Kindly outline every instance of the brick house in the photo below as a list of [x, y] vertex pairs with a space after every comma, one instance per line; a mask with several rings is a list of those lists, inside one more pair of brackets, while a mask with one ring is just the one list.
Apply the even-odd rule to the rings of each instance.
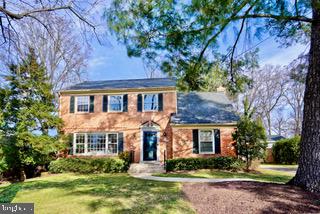
[[223, 92], [201, 92], [177, 93], [175, 81], [169, 78], [158, 78], [152, 79], [113, 80], [103, 81], [87, 81], [70, 87], [59, 92], [59, 114], [64, 123], [63, 132], [73, 136], [72, 155], [80, 155], [93, 156], [104, 155], [111, 156], [123, 151], [134, 151], [134, 162], [157, 161], [162, 161], [166, 158], [195, 157], [206, 157], [218, 155], [227, 156], [235, 156], [235, 150], [231, 135], [235, 128], [238, 117], [232, 110], [232, 105]]

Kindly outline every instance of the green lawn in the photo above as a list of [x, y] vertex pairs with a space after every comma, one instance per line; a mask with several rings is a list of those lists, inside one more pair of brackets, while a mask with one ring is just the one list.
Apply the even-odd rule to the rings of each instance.
[[188, 172], [165, 173], [163, 174], [155, 174], [155, 176], [166, 177], [175, 177], [196, 178], [220, 178], [218, 179], [225, 178], [248, 178], [253, 179], [259, 181], [273, 182], [280, 183], [285, 183], [289, 181], [293, 176], [290, 173], [284, 172], [273, 171], [273, 170], [260, 169], [259, 172], [255, 173], [235, 172], [224, 171], [214, 170], [200, 170]]
[[62, 213], [74, 214], [83, 213], [195, 213], [189, 205], [183, 198], [181, 191], [181, 184], [177, 183], [149, 181], [136, 179], [131, 177], [126, 174], [110, 174], [88, 175], [62, 174], [49, 176], [27, 180], [26, 182], [6, 185], [0, 185], [0, 202], [31, 202], [35, 203], [35, 213], [45, 214]]
[[262, 164], [260, 165], [266, 167], [270, 167], [285, 168], [290, 168], [295, 169], [299, 166], [297, 165], [293, 165], [279, 164]]

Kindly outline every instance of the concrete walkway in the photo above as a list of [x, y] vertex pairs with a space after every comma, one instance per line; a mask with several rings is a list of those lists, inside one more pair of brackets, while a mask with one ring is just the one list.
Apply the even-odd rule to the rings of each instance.
[[233, 178], [222, 179], [204, 178], [190, 178], [172, 177], [164, 177], [152, 176], [152, 174], [148, 173], [140, 173], [138, 174], [129, 174], [133, 177], [146, 180], [158, 181], [173, 182], [183, 182], [202, 183], [217, 183], [221, 182], [240, 181], [256, 181], [252, 179]]

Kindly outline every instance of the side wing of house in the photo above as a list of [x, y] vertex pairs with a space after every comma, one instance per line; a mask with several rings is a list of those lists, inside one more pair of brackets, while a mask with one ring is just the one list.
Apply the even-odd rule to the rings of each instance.
[[236, 156], [236, 151], [234, 142], [232, 138], [232, 134], [236, 128], [236, 123], [239, 118], [233, 111], [231, 103], [224, 93], [218, 92], [214, 93], [200, 92], [192, 92], [190, 93], [179, 93], [177, 103], [178, 105], [177, 114], [173, 115], [171, 119], [172, 133], [173, 133], [172, 142], [172, 158], [193, 157], [231, 156]]

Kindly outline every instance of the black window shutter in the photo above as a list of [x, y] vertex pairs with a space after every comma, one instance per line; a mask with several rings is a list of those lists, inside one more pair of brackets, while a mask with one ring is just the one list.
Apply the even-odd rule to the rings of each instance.
[[124, 94], [126, 95], [123, 95], [123, 112], [128, 112], [128, 94]]
[[138, 112], [142, 112], [142, 94], [138, 94], [137, 99], [137, 110]]
[[90, 104], [89, 111], [90, 113], [94, 112], [94, 96], [90, 96]]
[[124, 145], [123, 133], [118, 133], [118, 153], [119, 153], [123, 152], [123, 143]]
[[158, 105], [158, 111], [163, 111], [163, 94], [161, 93], [159, 94], [158, 95], [158, 103], [159, 107]]
[[68, 155], [73, 155], [73, 148], [74, 134], [67, 134], [68, 149]]
[[214, 129], [214, 133], [215, 145], [215, 152], [216, 154], [220, 154], [221, 152], [221, 147], [220, 134], [220, 130], [218, 129]]
[[70, 113], [74, 113], [75, 109], [75, 98], [76, 97], [72, 96], [70, 98], [70, 109], [69, 107]]
[[108, 95], [103, 95], [103, 106], [102, 109], [103, 107], [103, 112], [108, 112]]
[[199, 142], [198, 133], [198, 129], [193, 129], [193, 153], [198, 154], [199, 154]]

